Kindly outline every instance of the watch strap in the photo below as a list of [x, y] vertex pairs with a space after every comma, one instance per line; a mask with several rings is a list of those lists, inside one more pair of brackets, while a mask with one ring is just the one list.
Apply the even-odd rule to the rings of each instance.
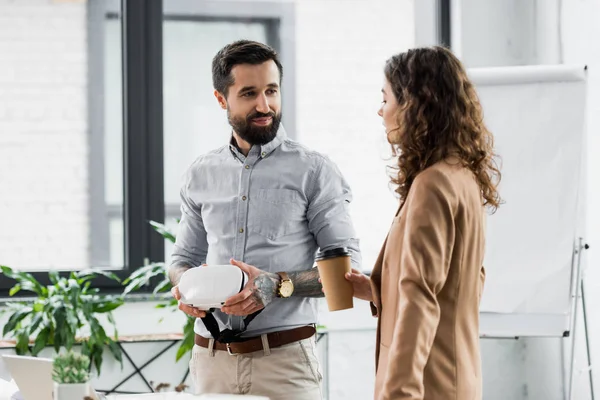
[[285, 281], [290, 281], [289, 275], [285, 272], [278, 272], [278, 274], [280, 277], [282, 282]]

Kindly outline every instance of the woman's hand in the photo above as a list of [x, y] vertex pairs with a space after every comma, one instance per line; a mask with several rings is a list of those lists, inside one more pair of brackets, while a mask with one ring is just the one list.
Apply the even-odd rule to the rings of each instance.
[[346, 279], [352, 283], [354, 291], [354, 297], [370, 302], [373, 301], [373, 297], [371, 287], [370, 278], [365, 275], [356, 269], [352, 269], [352, 272], [345, 275]]

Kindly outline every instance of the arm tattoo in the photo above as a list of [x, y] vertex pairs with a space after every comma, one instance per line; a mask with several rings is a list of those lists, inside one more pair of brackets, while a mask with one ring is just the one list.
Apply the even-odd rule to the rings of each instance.
[[191, 268], [190, 266], [182, 264], [177, 264], [170, 266], [168, 269], [168, 275], [169, 279], [171, 282], [172, 286], [177, 286], [179, 283], [180, 279], [184, 272]]
[[254, 282], [252, 292], [252, 296], [257, 304], [265, 306], [269, 304], [277, 296], [277, 292], [279, 284], [279, 275], [263, 271], [261, 274], [254, 278]]
[[288, 274], [294, 286], [294, 291], [291, 297], [310, 297], [315, 298], [320, 297], [324, 297], [324, 293], [322, 291], [322, 286], [319, 280], [318, 268], [313, 268], [306, 271], [289, 272]]

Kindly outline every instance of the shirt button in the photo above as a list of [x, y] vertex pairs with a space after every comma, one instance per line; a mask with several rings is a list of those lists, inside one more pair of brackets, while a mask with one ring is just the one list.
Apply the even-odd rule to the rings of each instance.
[[262, 152], [261, 155], [263, 158], [265, 157], [267, 153], [266, 152]]
[[239, 230], [240, 233], [243, 233], [244, 231], [243, 227], [242, 229], [241, 227]]
[[248, 198], [246, 196], [242, 196], [242, 200], [244, 201]]
[[245, 169], [249, 169], [250, 167], [251, 166], [247, 165], [246, 164]]

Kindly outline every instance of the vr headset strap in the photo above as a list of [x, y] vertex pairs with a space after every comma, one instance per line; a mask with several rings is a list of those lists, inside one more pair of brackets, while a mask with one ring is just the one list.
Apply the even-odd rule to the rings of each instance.
[[[241, 335], [247, 328], [250, 323], [264, 308], [254, 313], [249, 315], [244, 318], [244, 330], [240, 331], [228, 329], [221, 331], [211, 309], [206, 314], [206, 316], [201, 319], [207, 329], [211, 334], [214, 339], [222, 343], [229, 343], [242, 341]], [[242, 291], [246, 284], [245, 279], [242, 279], [240, 291]]]
[[220, 332], [219, 326], [212, 312], [207, 312], [206, 316], [201, 319], [205, 326], [211, 334], [214, 339], [222, 343], [229, 343], [242, 341], [241, 334], [245, 331], [247, 327], [250, 323], [262, 310], [262, 309], [252, 314], [251, 314], [244, 318], [244, 324], [246, 328], [241, 331], [235, 331], [230, 329], [226, 329]]

